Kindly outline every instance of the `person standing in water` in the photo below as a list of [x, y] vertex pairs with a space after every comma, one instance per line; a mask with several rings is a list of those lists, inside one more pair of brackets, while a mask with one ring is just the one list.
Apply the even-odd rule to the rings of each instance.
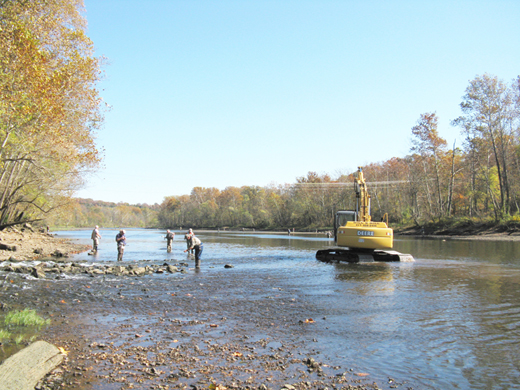
[[118, 256], [117, 260], [122, 262], [124, 250], [125, 249], [126, 241], [125, 230], [120, 230], [118, 234], [116, 235], [116, 239], [118, 252]]
[[201, 255], [203, 251], [203, 245], [200, 239], [199, 239], [192, 233], [188, 242], [189, 243], [189, 247], [183, 252], [187, 252], [190, 250], [195, 250], [195, 266], [196, 268], [200, 268], [200, 261]]
[[[188, 232], [185, 234], [184, 238], [186, 241], [188, 251], [189, 251], [190, 245], [190, 239], [192, 234], [193, 236], [193, 232], [191, 228], [190, 228]], [[189, 252], [192, 254], [193, 254], [193, 249]]]
[[174, 240], [175, 234], [169, 230], [167, 230], [165, 238], [167, 241], [167, 252], [171, 252], [172, 246], [172, 241]]
[[91, 238], [93, 242], [93, 252], [97, 252], [98, 249], [99, 241], [101, 238], [101, 236], [98, 229], [100, 229], [99, 228], [97, 224], [92, 232], [91, 237]]

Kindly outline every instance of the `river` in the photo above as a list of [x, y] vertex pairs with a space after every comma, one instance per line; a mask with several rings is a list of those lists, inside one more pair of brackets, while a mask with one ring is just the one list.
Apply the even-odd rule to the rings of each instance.
[[[204, 243], [202, 270], [199, 277], [220, 272], [225, 264], [233, 265], [233, 274], [254, 274], [259, 279], [278, 278], [297, 300], [305, 300], [312, 309], [301, 316], [321, 320], [317, 345], [323, 358], [333, 364], [341, 364], [371, 373], [378, 379], [397, 378], [406, 379], [410, 385], [425, 389], [503, 389], [520, 388], [520, 242], [395, 238], [395, 250], [413, 255], [416, 261], [411, 263], [327, 264], [315, 260], [315, 251], [334, 245], [332, 240], [312, 235], [295, 236], [251, 233], [200, 233], [199, 237]], [[145, 260], [153, 262], [187, 261], [182, 233], [177, 231], [172, 253], [166, 253], [164, 231], [129, 229], [124, 261]], [[98, 255], [79, 254], [73, 259], [88, 262], [112, 262], [116, 259], [115, 230], [101, 230], [102, 238]], [[90, 231], [59, 232], [58, 236], [88, 242]]]

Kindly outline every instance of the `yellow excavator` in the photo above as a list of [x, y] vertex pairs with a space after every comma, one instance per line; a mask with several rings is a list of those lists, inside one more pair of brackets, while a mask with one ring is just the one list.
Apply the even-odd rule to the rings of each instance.
[[359, 167], [354, 179], [354, 187], [356, 195], [356, 210], [338, 211], [335, 216], [334, 227], [334, 237], [336, 245], [341, 248], [336, 248], [320, 250], [316, 253], [316, 258], [321, 261], [332, 262], [346, 261], [351, 263], [381, 261], [415, 261], [410, 254], [403, 254], [392, 250], [393, 246], [393, 229], [388, 227], [388, 217], [386, 213], [380, 222], [373, 222], [370, 213], [370, 197], [361, 167]]

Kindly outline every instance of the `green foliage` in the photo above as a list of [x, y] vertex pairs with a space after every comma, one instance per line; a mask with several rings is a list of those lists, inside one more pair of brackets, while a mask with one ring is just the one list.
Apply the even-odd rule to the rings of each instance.
[[38, 315], [35, 310], [27, 309], [22, 310], [16, 310], [8, 312], [5, 316], [3, 322], [6, 329], [0, 329], [0, 341], [6, 340], [17, 345], [26, 340], [33, 341], [37, 336], [37, 334], [43, 326], [50, 324], [50, 319], [45, 319]]
[[6, 330], [2, 329], [0, 329], [0, 341], [8, 339], [11, 337], [11, 333]]
[[41, 326], [46, 325], [51, 323], [49, 319], [46, 320], [37, 314], [35, 310], [25, 309], [21, 311], [12, 311], [7, 314], [4, 320], [5, 325], [8, 326], [12, 325], [17, 326]]

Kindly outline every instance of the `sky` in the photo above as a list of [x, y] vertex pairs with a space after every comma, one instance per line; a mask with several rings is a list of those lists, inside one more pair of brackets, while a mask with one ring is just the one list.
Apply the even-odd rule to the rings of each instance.
[[75, 195], [81, 198], [135, 204], [161, 203], [167, 196], [189, 195], [194, 187], [216, 188], [281, 185], [294, 182], [311, 171], [336, 177], [354, 171], [360, 166], [410, 154], [412, 128], [423, 113], [436, 112], [439, 119], [439, 133], [450, 145], [462, 143], [460, 129], [451, 125], [451, 121], [461, 115], [460, 104], [470, 81], [486, 72], [508, 83], [520, 74], [520, 0], [465, 1], [441, 0], [342, 0], [85, 0], [88, 35], [93, 42], [97, 56], [105, 56], [104, 79], [99, 85], [100, 95], [110, 108], [95, 141], [104, 156], [102, 168], [86, 177], [88, 183]]

